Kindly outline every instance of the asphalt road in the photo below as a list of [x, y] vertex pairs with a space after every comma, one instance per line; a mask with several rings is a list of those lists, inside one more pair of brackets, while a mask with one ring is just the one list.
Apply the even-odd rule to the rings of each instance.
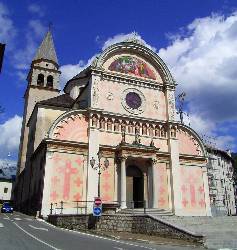
[[198, 249], [196, 248], [171, 246], [165, 245], [160, 245], [160, 246], [148, 244], [142, 244], [134, 242], [115, 240], [84, 233], [69, 231], [54, 227], [42, 221], [38, 221], [32, 217], [19, 213], [12, 214], [0, 214], [0, 249], [3, 250], [41, 250], [47, 249], [64, 250], [95, 250], [99, 249], [106, 250], [135, 250], [158, 249], [163, 250], [174, 249], [183, 250]]

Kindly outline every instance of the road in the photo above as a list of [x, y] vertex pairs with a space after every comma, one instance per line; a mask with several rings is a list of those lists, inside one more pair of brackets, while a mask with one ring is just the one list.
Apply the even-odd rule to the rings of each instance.
[[[19, 213], [15, 213], [13, 214], [0, 214], [0, 249], [3, 250], [42, 250], [46, 249], [63, 250], [95, 250], [99, 249], [106, 250], [143, 250], [150, 249], [171, 250], [175, 249], [182, 250], [191, 250], [190, 246], [186, 248], [182, 246], [181, 247], [164, 245], [160, 245], [142, 244], [135, 242], [115, 240], [84, 233], [76, 232], [57, 228], [42, 221], [37, 220], [32, 217]], [[193, 249], [197, 250], [197, 248], [193, 248]]]

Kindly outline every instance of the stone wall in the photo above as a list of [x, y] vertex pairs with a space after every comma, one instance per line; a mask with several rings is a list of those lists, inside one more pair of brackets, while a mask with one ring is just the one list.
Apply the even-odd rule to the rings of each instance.
[[152, 217], [148, 215], [122, 215], [115, 214], [111, 215], [105, 215], [101, 216], [98, 220], [91, 215], [49, 215], [48, 220], [53, 225], [69, 229], [78, 230], [87, 230], [94, 229], [99, 232], [122, 232], [139, 233], [174, 238], [188, 240], [188, 241], [202, 243], [203, 241], [203, 236], [187, 231], [158, 219]]

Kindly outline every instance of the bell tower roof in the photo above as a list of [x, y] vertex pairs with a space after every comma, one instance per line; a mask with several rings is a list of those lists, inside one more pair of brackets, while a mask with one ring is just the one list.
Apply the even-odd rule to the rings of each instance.
[[36, 54], [33, 60], [44, 59], [50, 60], [58, 64], [58, 61], [54, 45], [52, 34], [50, 30], [46, 33], [46, 34], [39, 48], [38, 49]]

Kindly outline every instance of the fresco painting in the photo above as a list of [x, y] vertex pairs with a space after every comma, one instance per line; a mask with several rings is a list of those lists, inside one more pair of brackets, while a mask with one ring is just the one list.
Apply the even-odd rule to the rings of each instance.
[[83, 181], [84, 163], [84, 155], [79, 155], [63, 153], [54, 153], [52, 160], [52, 174], [50, 186], [50, 202], [54, 203], [58, 202], [63, 201], [67, 203], [74, 201], [78, 201], [82, 200], [83, 194], [83, 187], [84, 179]]
[[158, 178], [158, 206], [159, 208], [168, 209], [169, 207], [169, 200], [168, 187], [167, 172], [166, 167], [166, 163], [159, 163], [158, 168], [157, 166]]
[[[100, 188], [101, 192], [102, 201], [106, 203], [113, 202], [114, 200], [114, 192], [115, 188], [114, 183], [115, 178], [114, 175], [114, 164], [112, 159], [108, 159], [109, 161], [109, 167], [105, 170], [102, 171], [101, 178]], [[102, 162], [104, 162], [104, 160], [102, 157]]]
[[120, 72], [122, 73], [129, 74], [145, 78], [147, 78], [155, 80], [156, 78], [154, 73], [145, 62], [142, 61], [137, 58], [129, 56], [122, 56], [120, 57], [110, 64], [109, 69], [109, 70], [114, 71]]
[[204, 188], [203, 184], [202, 169], [200, 168], [189, 166], [181, 166], [180, 169], [181, 186], [180, 188], [182, 199], [181, 198], [182, 206], [183, 208], [187, 210], [201, 210], [205, 211], [205, 205], [206, 207], [205, 200]]

